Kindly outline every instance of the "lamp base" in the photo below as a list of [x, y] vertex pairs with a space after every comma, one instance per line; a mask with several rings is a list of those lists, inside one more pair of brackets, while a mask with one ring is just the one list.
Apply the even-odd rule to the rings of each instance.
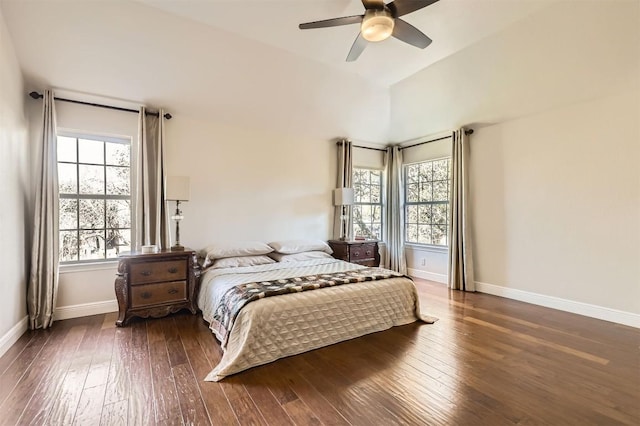
[[185, 249], [185, 247], [181, 245], [175, 245], [170, 248], [171, 251], [184, 251]]

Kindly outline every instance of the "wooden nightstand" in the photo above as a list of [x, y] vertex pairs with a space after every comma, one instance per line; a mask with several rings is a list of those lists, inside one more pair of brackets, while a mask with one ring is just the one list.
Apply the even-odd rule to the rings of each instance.
[[349, 262], [371, 267], [378, 267], [380, 264], [380, 258], [378, 246], [378, 242], [374, 240], [353, 240], [349, 241], [333, 240], [329, 240], [328, 243], [333, 251], [333, 257], [342, 260]]
[[197, 311], [197, 301], [199, 269], [195, 251], [186, 249], [178, 252], [162, 251], [157, 253], [145, 254], [134, 252], [120, 256], [115, 284], [115, 290], [119, 307], [119, 315], [115, 325], [124, 326], [131, 317], [162, 317], [185, 308], [190, 310], [194, 315]]

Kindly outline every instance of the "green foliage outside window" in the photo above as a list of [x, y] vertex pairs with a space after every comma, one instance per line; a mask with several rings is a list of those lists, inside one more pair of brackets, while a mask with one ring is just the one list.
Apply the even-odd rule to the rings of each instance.
[[382, 171], [378, 170], [358, 168], [353, 168], [354, 205], [352, 206], [353, 228], [353, 235], [367, 238], [380, 240], [382, 236]]
[[58, 136], [57, 141], [59, 194], [60, 200], [59, 205], [60, 261], [67, 263], [71, 262], [103, 260], [117, 257], [120, 252], [131, 250], [131, 212], [130, 143], [126, 141], [91, 139], [70, 136]]
[[450, 179], [450, 160], [447, 158], [406, 165], [405, 170], [405, 241], [411, 243], [444, 246], [448, 246], [448, 226]]

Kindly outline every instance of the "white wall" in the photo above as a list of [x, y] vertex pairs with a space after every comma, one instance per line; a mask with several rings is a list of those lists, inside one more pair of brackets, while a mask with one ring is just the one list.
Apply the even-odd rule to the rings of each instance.
[[0, 284], [0, 356], [20, 336], [27, 326], [26, 295], [27, 283], [26, 260], [29, 243], [27, 212], [28, 194], [28, 150], [27, 123], [25, 119], [23, 82], [10, 38], [7, 32], [3, 15], [0, 11], [0, 199], [4, 205], [0, 209], [0, 242], [3, 248], [0, 257], [0, 269], [3, 275]]
[[600, 317], [640, 324], [640, 176], [637, 165], [640, 152], [640, 4], [636, 1], [570, 2], [557, 4], [415, 75], [392, 88], [392, 132], [398, 141], [470, 124], [477, 130], [471, 138], [471, 213], [475, 239], [476, 275], [481, 290], [540, 302]]

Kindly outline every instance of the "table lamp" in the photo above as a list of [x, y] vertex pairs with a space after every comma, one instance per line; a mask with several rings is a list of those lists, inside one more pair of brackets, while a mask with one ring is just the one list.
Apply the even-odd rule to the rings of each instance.
[[184, 218], [180, 209], [180, 203], [182, 202], [189, 201], [190, 197], [190, 182], [189, 177], [179, 176], [168, 176], [166, 182], [166, 201], [176, 201], [176, 209], [175, 214], [170, 218], [176, 222], [176, 243], [171, 247], [171, 251], [184, 251], [184, 247], [180, 243], [180, 238], [179, 223]]
[[347, 211], [347, 206], [354, 205], [354, 192], [353, 188], [337, 188], [333, 190], [334, 202], [334, 206], [341, 206], [341, 216], [340, 214], [341, 225], [340, 240], [344, 241], [348, 239], [347, 218], [348, 218]]

